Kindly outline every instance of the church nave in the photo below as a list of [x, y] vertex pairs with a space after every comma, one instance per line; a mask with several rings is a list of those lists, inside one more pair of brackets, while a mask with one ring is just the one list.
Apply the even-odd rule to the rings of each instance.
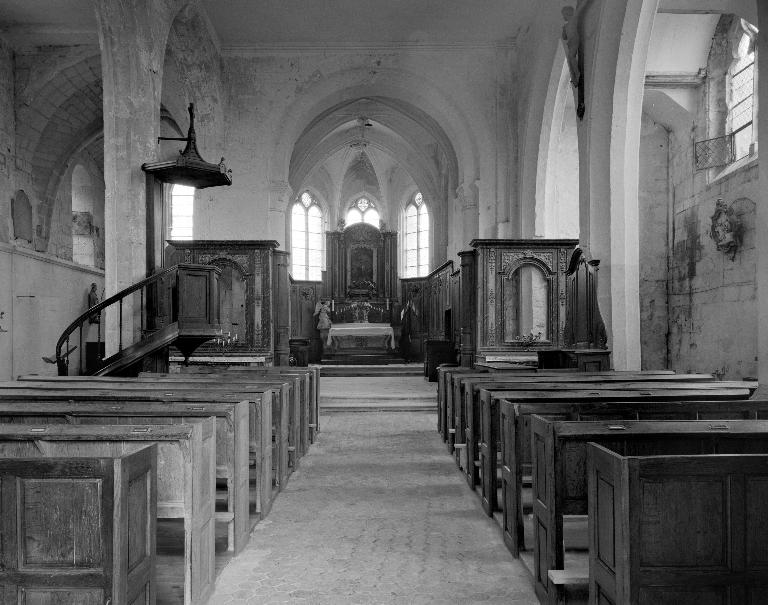
[[[483, 514], [478, 497], [468, 488], [436, 432], [434, 412], [329, 412], [322, 415], [320, 435], [274, 504], [269, 517], [257, 525], [247, 548], [230, 562], [218, 578], [210, 603], [217, 605], [256, 603], [368, 604], [473, 603], [537, 604], [529, 575], [504, 546], [498, 524]], [[378, 379], [376, 393], [386, 397], [387, 391]], [[391, 376], [391, 389], [397, 389], [400, 378]]]

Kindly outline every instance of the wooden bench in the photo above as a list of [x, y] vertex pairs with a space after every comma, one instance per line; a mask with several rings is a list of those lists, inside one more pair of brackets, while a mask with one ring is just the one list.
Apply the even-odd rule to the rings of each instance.
[[0, 543], [0, 559], [3, 579], [0, 588], [0, 603], [65, 603], [73, 605], [155, 603], [155, 528], [157, 509], [157, 446], [150, 445], [132, 452], [111, 456], [99, 455], [86, 457], [79, 452], [71, 456], [67, 453], [44, 459], [36, 451], [31, 457], [3, 456], [0, 460], [0, 526], [3, 539]]
[[438, 365], [436, 369], [437, 385], [436, 384], [437, 407], [438, 412], [437, 417], [437, 430], [442, 436], [444, 431], [444, 426], [446, 422], [445, 415], [445, 409], [443, 405], [443, 396], [445, 376], [447, 371], [453, 371], [459, 368], [458, 364], [454, 363], [444, 363]]
[[455, 428], [453, 421], [454, 415], [452, 404], [452, 376], [459, 374], [477, 373], [478, 371], [471, 368], [459, 367], [446, 367], [438, 369], [438, 414], [441, 418], [439, 424], [442, 428], [441, 436], [444, 442], [449, 443], [449, 449], [453, 451]]
[[[211, 419], [201, 422], [168, 426], [152, 425], [100, 426], [75, 426], [59, 424], [33, 425], [0, 424], [0, 457], [115, 456], [133, 452], [146, 445], [157, 444], [157, 519], [182, 519], [184, 523], [183, 598], [185, 605], [205, 603], [213, 588], [215, 579], [214, 545], [215, 531], [214, 511], [215, 487], [215, 425]], [[173, 587], [162, 582], [157, 585], [157, 592], [174, 599]]]
[[768, 593], [768, 511], [768, 455], [627, 456], [597, 444], [587, 444], [589, 532], [589, 583], [594, 602], [609, 605], [647, 602], [656, 605], [679, 605], [683, 603], [765, 603]]
[[[154, 380], [166, 384], [184, 385], [182, 388], [199, 384], [213, 384], [224, 385], [228, 388], [246, 388], [250, 385], [264, 384], [269, 385], [278, 385], [288, 381], [292, 405], [289, 409], [289, 424], [292, 437], [291, 441], [295, 443], [297, 460], [308, 452], [310, 443], [314, 442], [316, 425], [312, 420], [313, 410], [311, 376], [311, 372], [295, 373], [269, 373], [259, 370], [251, 372], [226, 371], [219, 373], [212, 372], [183, 374], [163, 374], [141, 373], [138, 379], [148, 381]], [[290, 467], [294, 466], [293, 459]]]
[[[34, 376], [20, 378], [20, 382], [42, 388], [56, 388], [60, 387], [105, 389], [105, 388], [159, 390], [171, 393], [188, 393], [203, 389], [211, 389], [223, 392], [241, 399], [257, 397], [266, 389], [281, 389], [279, 399], [273, 402], [273, 418], [276, 423], [276, 442], [280, 442], [282, 446], [276, 458], [280, 472], [278, 487], [298, 464], [299, 458], [305, 453], [301, 445], [302, 425], [305, 429], [308, 421], [306, 416], [302, 416], [301, 389], [301, 378], [296, 376], [280, 377], [255, 376], [251, 380], [240, 382], [223, 380], [216, 377], [204, 377], [198, 380], [181, 378], [177, 374], [168, 379], [152, 378], [84, 377], [74, 376], [39, 380]], [[0, 384], [0, 390], [7, 388], [23, 388], [7, 382]]]
[[[491, 493], [496, 490], [496, 500], [488, 498], [484, 504], [493, 504], [496, 509], [485, 508], [489, 515], [501, 508], [501, 523], [505, 543], [512, 554], [516, 557], [526, 548], [523, 527], [524, 499], [524, 484], [523, 459], [530, 460], [530, 418], [536, 414], [559, 420], [659, 420], [768, 419], [768, 401], [758, 400], [712, 401], [651, 401], [647, 400], [631, 402], [593, 401], [568, 401], [558, 402], [546, 401], [527, 403], [502, 400], [499, 404], [500, 422], [500, 473], [496, 477], [489, 476], [489, 485], [484, 491]], [[528, 456], [523, 456], [523, 448], [527, 448]]]
[[[751, 391], [747, 388], [699, 388], [699, 384], [693, 383], [689, 386], [698, 388], [680, 388], [666, 389], [661, 387], [661, 383], [654, 383], [642, 390], [625, 390], [627, 385], [617, 384], [597, 385], [596, 389], [582, 390], [586, 383], [576, 383], [568, 390], [490, 390], [481, 387], [479, 392], [480, 408], [480, 422], [472, 426], [480, 472], [481, 496], [484, 510], [490, 515], [497, 509], [495, 482], [497, 474], [498, 443], [500, 438], [500, 401], [505, 399], [515, 403], [572, 402], [602, 402], [705, 401], [743, 400], [748, 398]], [[519, 450], [521, 465], [529, 471], [532, 458], [528, 431], [523, 430], [523, 443]]]
[[[742, 453], [755, 453], [768, 452], [768, 421], [761, 420], [673, 421], [623, 421], [619, 423], [593, 422], [553, 421], [541, 416], [532, 416], [533, 464], [533, 509], [534, 581], [536, 592], [542, 602], [553, 602], [554, 592], [549, 589], [548, 571], [564, 569], [565, 551], [563, 540], [563, 515], [587, 515], [588, 502], [586, 454], [588, 442], [596, 442], [624, 455], [646, 455]], [[689, 500], [690, 506], [697, 506], [696, 502]]]
[[[252, 401], [179, 403], [172, 400], [148, 401], [151, 392], [130, 393], [127, 397], [122, 392], [119, 397], [103, 398], [78, 391], [79, 397], [71, 391], [42, 391], [47, 397], [31, 396], [18, 392], [15, 399], [0, 391], [0, 417], [5, 422], [49, 422], [61, 421], [97, 424], [172, 424], [182, 422], [194, 422], [213, 417], [216, 434], [214, 454], [215, 475], [226, 483], [227, 511], [216, 513], [216, 520], [227, 524], [227, 549], [235, 554], [240, 552], [247, 544], [252, 525], [250, 520], [249, 453], [251, 447], [249, 423], [253, 408], [263, 415], [267, 402], [256, 404]], [[264, 475], [257, 476], [256, 509], [260, 515], [259, 506], [270, 506], [271, 490], [266, 488]], [[269, 456], [262, 451], [267, 447], [260, 446], [261, 455], [259, 461], [261, 473], [269, 462]]]
[[[583, 388], [597, 387], [610, 389], [625, 388], [621, 386], [611, 386], [617, 383], [626, 384], [626, 388], [638, 390], [649, 383], [663, 383], [671, 388], [691, 388], [688, 383], [705, 383], [714, 381], [713, 376], [706, 374], [680, 374], [676, 375], [635, 372], [590, 374], [586, 373], [565, 373], [561, 372], [551, 376], [527, 373], [508, 374], [499, 372], [493, 374], [457, 376], [454, 381], [454, 401], [458, 402], [454, 407], [456, 415], [454, 424], [456, 428], [457, 443], [463, 444], [458, 450], [461, 455], [456, 456], [457, 461], [466, 474], [469, 485], [474, 486], [478, 480], [477, 468], [472, 462], [478, 459], [477, 454], [478, 435], [480, 428], [481, 405], [479, 392], [482, 387], [489, 391], [506, 389], [567, 390], [571, 388], [567, 385], [583, 383]], [[716, 383], [718, 388], [728, 388], [736, 385], [729, 383]], [[745, 387], [749, 383], [739, 383], [739, 387]], [[679, 382], [682, 386], [676, 386]]]
[[292, 375], [307, 376], [309, 380], [310, 406], [309, 412], [310, 424], [310, 442], [314, 444], [316, 433], [320, 430], [319, 417], [319, 399], [321, 367], [311, 364], [307, 367], [279, 366], [266, 367], [252, 366], [239, 366], [235, 365], [222, 367], [218, 365], [194, 365], [181, 367], [180, 373], [185, 376], [200, 374], [218, 374], [224, 372], [231, 374], [258, 375]]
[[[663, 377], [678, 377], [670, 380], [687, 380], [686, 375], [680, 375], [668, 370], [658, 371], [638, 371], [634, 372], [614, 371], [607, 371], [586, 373], [563, 370], [532, 370], [528, 369], [506, 370], [476, 370], [465, 368], [447, 368], [442, 374], [442, 399], [438, 399], [438, 408], [446, 417], [446, 430], [443, 436], [443, 441], [449, 441], [447, 436], [450, 429], [456, 429], [462, 412], [459, 408], [464, 397], [462, 381], [470, 379], [476, 379], [488, 381], [514, 380], [528, 378], [535, 379], [539, 381], [548, 381], [550, 377], [554, 381], [568, 381], [568, 377], [574, 377], [574, 379], [587, 381], [589, 377], [615, 377], [623, 381], [633, 378], [640, 380], [663, 379]], [[702, 374], [702, 381], [706, 379], [713, 379], [711, 375]], [[457, 432], [461, 436], [461, 426]]]
[[25, 399], [44, 399], [52, 393], [62, 393], [65, 398], [83, 400], [118, 401], [122, 398], [134, 401], [147, 401], [193, 403], [203, 404], [217, 401], [233, 403], [246, 399], [251, 402], [250, 426], [251, 462], [256, 469], [260, 464], [257, 453], [262, 442], [261, 429], [258, 423], [259, 413], [256, 409], [259, 401], [272, 399], [273, 486], [278, 489], [286, 483], [292, 468], [289, 419], [291, 406], [288, 387], [277, 389], [273, 384], [238, 385], [242, 391], [235, 390], [228, 385], [220, 385], [216, 383], [194, 386], [148, 380], [100, 378], [87, 380], [45, 381], [16, 381], [0, 383], [0, 401], [13, 398], [20, 392]]

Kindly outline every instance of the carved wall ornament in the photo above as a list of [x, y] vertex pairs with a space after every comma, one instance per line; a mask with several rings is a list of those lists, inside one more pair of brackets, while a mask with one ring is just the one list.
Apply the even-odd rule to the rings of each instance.
[[516, 252], [503, 252], [502, 256], [500, 273], [504, 274], [506, 278], [510, 278], [519, 267], [525, 263], [534, 261], [535, 264], [543, 264], [547, 269], [550, 274], [554, 274], [554, 263], [553, 252], [538, 252], [530, 250]]
[[740, 231], [741, 225], [733, 209], [722, 198], [718, 198], [716, 202], [715, 211], [711, 218], [710, 236], [715, 243], [717, 250], [731, 254], [731, 260], [734, 259], [740, 243]]
[[222, 267], [227, 263], [233, 264], [241, 274], [243, 281], [248, 274], [249, 256], [241, 254], [209, 254], [207, 253], [198, 255], [198, 262], [201, 264], [210, 264]]

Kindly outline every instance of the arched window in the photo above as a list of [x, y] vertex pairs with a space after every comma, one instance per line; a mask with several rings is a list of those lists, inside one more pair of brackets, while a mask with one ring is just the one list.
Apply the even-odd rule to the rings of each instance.
[[348, 211], [346, 217], [346, 225], [350, 225], [361, 222], [365, 222], [377, 228], [380, 228], [380, 216], [378, 212], [371, 201], [364, 197], [360, 197]]
[[755, 36], [746, 22], [742, 22], [741, 34], [735, 53], [735, 58], [729, 70], [728, 85], [728, 106], [727, 127], [728, 131], [733, 137], [733, 158], [737, 160], [750, 154], [755, 140], [755, 133], [753, 128], [755, 105], [754, 99], [755, 87]]
[[323, 232], [322, 228], [323, 218], [321, 209], [309, 192], [305, 191], [293, 206], [291, 214], [291, 237], [292, 277], [297, 280], [310, 280], [317, 281], [321, 280], [323, 245]]
[[193, 240], [193, 217], [195, 188], [177, 184], [172, 186], [171, 195], [170, 228], [170, 239], [175, 240]]
[[429, 272], [429, 211], [421, 193], [417, 192], [406, 207], [405, 218], [405, 277], [415, 277], [426, 276]]

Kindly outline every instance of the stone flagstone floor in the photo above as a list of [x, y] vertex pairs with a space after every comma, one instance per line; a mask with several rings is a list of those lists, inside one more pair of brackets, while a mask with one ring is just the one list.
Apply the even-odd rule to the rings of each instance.
[[269, 517], [256, 526], [248, 547], [225, 568], [218, 579], [210, 605], [261, 604], [469, 604], [474, 603], [537, 604], [530, 577], [504, 547], [498, 526], [482, 512], [478, 497], [466, 486], [437, 434], [435, 413], [419, 412], [366, 412], [328, 414], [321, 419], [322, 433], [275, 502]]

